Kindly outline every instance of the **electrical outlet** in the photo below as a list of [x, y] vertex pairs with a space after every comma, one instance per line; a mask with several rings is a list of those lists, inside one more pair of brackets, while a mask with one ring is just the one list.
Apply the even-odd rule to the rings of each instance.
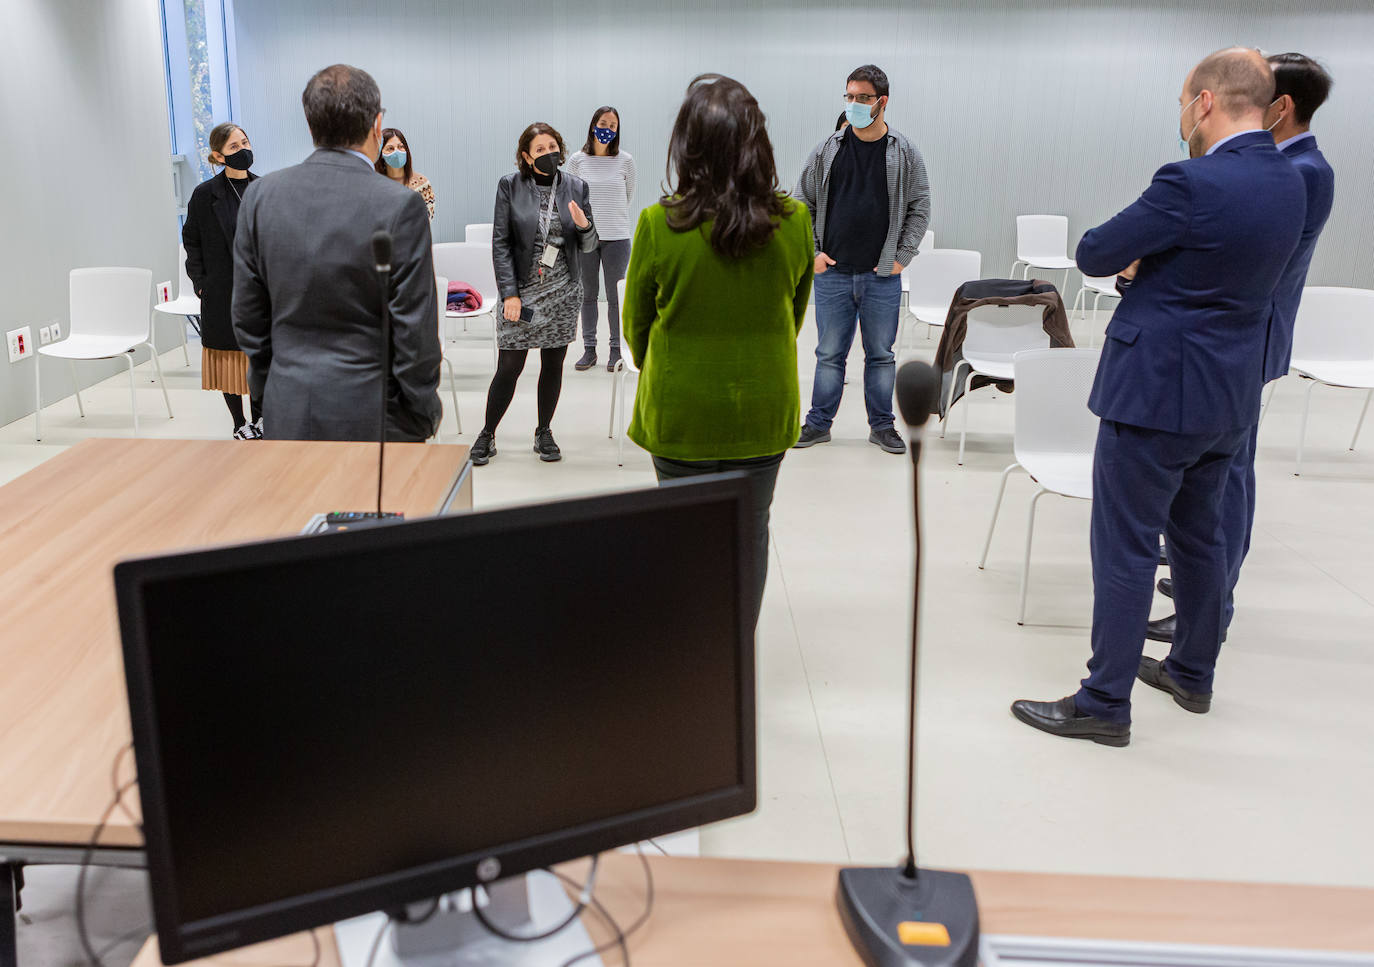
[[166, 303], [171, 301], [171, 287], [172, 283], [170, 280], [158, 283], [157, 288], [159, 303]]
[[61, 339], [60, 321], [54, 319], [50, 321], [50, 331], [52, 340], [57, 341]]
[[9, 361], [13, 363], [32, 355], [33, 351], [32, 342], [32, 329], [28, 326], [6, 332], [6, 338], [9, 355]]
[[48, 345], [52, 340], [51, 329], [49, 326], [44, 326], [39, 329], [40, 335], [40, 345]]

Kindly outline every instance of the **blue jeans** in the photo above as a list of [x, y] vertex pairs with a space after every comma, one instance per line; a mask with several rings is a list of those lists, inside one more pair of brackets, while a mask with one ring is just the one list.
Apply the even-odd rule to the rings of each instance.
[[890, 428], [894, 425], [893, 396], [895, 377], [895, 356], [893, 350], [898, 328], [901, 291], [900, 275], [880, 276], [873, 272], [849, 274], [832, 269], [815, 277], [814, 284], [816, 320], [819, 338], [811, 408], [805, 420], [807, 425], [822, 431], [829, 429], [841, 403], [847, 359], [858, 324], [865, 353], [864, 378], [864, 398], [870, 427], [874, 430]]

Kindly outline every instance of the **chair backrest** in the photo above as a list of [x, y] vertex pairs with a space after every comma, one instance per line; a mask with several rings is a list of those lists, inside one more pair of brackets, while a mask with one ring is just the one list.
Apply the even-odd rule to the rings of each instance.
[[493, 223], [479, 223], [477, 224], [469, 224], [465, 226], [465, 242], [469, 243], [491, 245], [493, 238]]
[[1374, 361], [1374, 290], [1345, 287], [1320, 286], [1304, 288], [1295, 323], [1292, 355], [1296, 359], [1336, 361]]
[[1044, 331], [1043, 308], [1036, 306], [986, 306], [971, 310], [967, 323], [967, 331], [963, 345], [964, 354], [1008, 360], [1016, 353], [1027, 350], [1049, 348], [1049, 335]]
[[927, 230], [924, 234], [922, 241], [918, 247], [918, 253], [925, 253], [935, 248], [936, 244], [935, 237], [935, 232], [932, 230]]
[[1017, 258], [1023, 261], [1028, 257], [1067, 257], [1068, 229], [1068, 218], [1062, 215], [1038, 214], [1016, 216], [1017, 236]]
[[476, 289], [482, 296], [484, 309], [491, 307], [498, 299], [498, 292], [490, 245], [468, 242], [437, 243], [433, 247], [434, 272], [452, 281], [464, 282]]
[[174, 299], [186, 296], [194, 297], [194, 290], [186, 269], [186, 252], [183, 245], [178, 247], [178, 276], [177, 287]]
[[[627, 369], [631, 372], [639, 373], [639, 369], [634, 364], [631, 353], [629, 352], [628, 347], [623, 345], [623, 338], [622, 341], [622, 350], [621, 357]], [[626, 280], [622, 278], [616, 282], [619, 303], [623, 314], [625, 303]]]
[[445, 277], [436, 275], [436, 284], [438, 299], [438, 310], [437, 312], [440, 335], [442, 340], [444, 329], [444, 325], [446, 318], [446, 310], [448, 287], [449, 280]]
[[1014, 447], [1018, 455], [1026, 452], [1090, 454], [1094, 452], [1100, 419], [1087, 408], [1100, 354], [1098, 349], [1072, 348], [1022, 350], [1013, 357], [1014, 382]]
[[120, 336], [128, 339], [130, 346], [150, 339], [153, 279], [151, 270], [131, 267], [94, 267], [71, 270], [69, 277], [70, 320], [68, 330], [70, 335]]
[[908, 304], [913, 307], [934, 307], [940, 310], [940, 319], [931, 321], [942, 322], [955, 293], [962, 283], [981, 278], [981, 253], [970, 250], [946, 249], [935, 249], [921, 253], [904, 271], [910, 282]]

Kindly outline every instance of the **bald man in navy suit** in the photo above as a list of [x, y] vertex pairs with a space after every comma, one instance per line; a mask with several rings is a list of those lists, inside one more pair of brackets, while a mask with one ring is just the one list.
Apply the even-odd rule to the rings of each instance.
[[[1180, 131], [1191, 159], [1162, 167], [1140, 199], [1105, 224], [1083, 235], [1076, 262], [1087, 276], [1134, 276], [1109, 325], [1089, 405], [1101, 419], [1094, 460], [1091, 538], [1094, 602], [1089, 672], [1077, 692], [1057, 701], [1016, 701], [1011, 708], [1017, 720], [1050, 734], [1120, 747], [1130, 744], [1132, 687], [1138, 676], [1196, 713], [1209, 709], [1228, 581], [1227, 551], [1220, 527], [1229, 469], [1258, 419], [1269, 332], [1279, 282], [1299, 243], [1306, 207], [1304, 181], [1262, 126], [1275, 86], [1271, 68], [1257, 51], [1235, 47], [1208, 56], [1189, 73], [1179, 99]], [[1172, 650], [1163, 662], [1142, 658], [1161, 532], [1166, 534], [1176, 583], [1178, 626]]]

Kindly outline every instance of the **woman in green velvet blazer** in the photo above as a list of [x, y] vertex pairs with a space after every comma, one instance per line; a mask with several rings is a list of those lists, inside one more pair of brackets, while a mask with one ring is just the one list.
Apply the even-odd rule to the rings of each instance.
[[651, 454], [659, 480], [742, 469], [754, 481], [755, 541], [755, 620], [766, 577], [769, 509], [782, 456], [797, 441], [801, 419], [796, 344], [810, 294], [813, 274], [812, 232], [808, 210], [779, 190], [773, 154], [762, 112], [750, 92], [735, 80], [718, 75], [701, 75], [690, 84], [669, 144], [669, 164], [677, 179], [671, 193], [641, 214], [633, 243], [623, 310], [623, 340], [641, 372], [628, 436]]

